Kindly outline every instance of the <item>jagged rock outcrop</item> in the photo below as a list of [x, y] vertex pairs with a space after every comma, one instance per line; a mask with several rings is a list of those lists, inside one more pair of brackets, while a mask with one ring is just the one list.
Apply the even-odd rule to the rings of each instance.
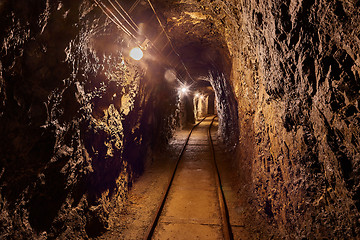
[[[95, 236], [112, 225], [111, 215], [124, 204], [129, 186], [136, 176], [142, 173], [145, 163], [151, 160], [151, 150], [170, 135], [174, 124], [172, 116], [176, 108], [176, 95], [166, 82], [159, 84], [163, 79], [156, 76], [150, 76], [142, 66], [127, 57], [127, 39], [92, 1], [19, 1], [4, 1], [0, 3], [1, 46], [0, 109], [0, 134], [1, 138], [0, 151], [0, 238], [34, 239], [59, 238], [85, 238]], [[167, 104], [162, 101], [163, 95], [168, 99]], [[153, 63], [152, 68], [156, 69], [161, 67]]]
[[252, 205], [259, 214], [259, 223], [267, 219], [271, 227], [269, 232], [278, 237], [289, 239], [313, 238], [352, 239], [359, 235], [360, 228], [359, 223], [359, 136], [360, 132], [359, 123], [360, 24], [359, 1], [287, 1], [283, 2], [255, 1], [215, 1], [207, 5], [212, 13], [212, 17], [227, 41], [233, 63], [231, 81], [238, 104], [240, 137], [239, 141], [237, 161], [246, 184], [240, 189], [244, 194], [248, 194]]

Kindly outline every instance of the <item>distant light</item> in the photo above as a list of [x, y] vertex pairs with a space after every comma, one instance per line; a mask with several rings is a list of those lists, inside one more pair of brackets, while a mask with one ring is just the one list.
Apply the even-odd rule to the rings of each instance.
[[200, 95], [201, 94], [197, 93], [196, 92], [195, 97], [199, 97]]
[[181, 86], [176, 90], [178, 90], [178, 94], [181, 96], [182, 95], [187, 95], [187, 94], [189, 91], [189, 86], [188, 86], [184, 84], [181, 85], [183, 86]]
[[135, 60], [140, 60], [143, 56], [143, 51], [138, 47], [134, 47], [136, 48], [131, 49], [130, 54], [129, 52], [130, 57], [134, 59]]

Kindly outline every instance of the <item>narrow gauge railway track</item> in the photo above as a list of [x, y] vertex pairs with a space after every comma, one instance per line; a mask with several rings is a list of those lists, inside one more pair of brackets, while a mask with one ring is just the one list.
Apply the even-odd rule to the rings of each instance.
[[144, 239], [224, 239], [226, 240], [233, 239], [229, 217], [224, 196], [221, 185], [221, 180], [216, 162], [213, 141], [211, 135], [211, 128], [216, 117], [205, 117], [191, 129], [187, 138], [179, 155], [165, 193], [156, 213], [152, 223], [149, 227]]

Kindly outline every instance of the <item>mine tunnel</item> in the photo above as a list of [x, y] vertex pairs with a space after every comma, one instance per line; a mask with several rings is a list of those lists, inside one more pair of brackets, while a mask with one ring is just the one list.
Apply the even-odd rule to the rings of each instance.
[[280, 1], [246, 0], [0, 0], [1, 51], [0, 71], [0, 239], [358, 239], [360, 235], [360, 96], [360, 0], [328, 0]]

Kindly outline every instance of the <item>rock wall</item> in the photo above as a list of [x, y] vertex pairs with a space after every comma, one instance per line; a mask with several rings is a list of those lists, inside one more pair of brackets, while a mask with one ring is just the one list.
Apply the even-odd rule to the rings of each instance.
[[214, 90], [215, 94], [217, 114], [219, 119], [219, 123], [218, 134], [222, 140], [226, 145], [229, 151], [233, 151], [236, 147], [238, 142], [239, 135], [238, 114], [238, 105], [236, 97], [234, 94], [233, 88], [230, 82], [230, 78], [226, 78], [225, 74], [218, 72], [213, 72], [209, 75], [209, 79]]
[[232, 59], [231, 83], [237, 100], [239, 120], [239, 142], [236, 161], [240, 174], [240, 193], [247, 197], [256, 217], [249, 216], [249, 223], [255, 218], [254, 230], [259, 238], [270, 237], [285, 239], [353, 239], [360, 234], [359, 218], [360, 202], [359, 147], [360, 91], [360, 22], [359, 1], [338, 1], [328, 0], [300, 1], [296, 0], [278, 1], [247, 0], [239, 1], [219, 1], [203, 2], [204, 8], [226, 40]]
[[142, 173], [145, 164], [151, 160], [151, 151], [170, 136], [175, 123], [173, 117], [176, 106], [176, 94], [155, 70], [161, 68], [155, 64], [147, 66], [153, 70], [151, 74], [145, 67], [127, 58], [128, 40], [91, 1], [8, 0], [0, 3], [1, 46], [0, 77], [0, 238], [34, 239], [61, 238], [85, 238], [95, 236], [113, 224], [112, 217], [125, 201], [128, 189], [135, 177]]

